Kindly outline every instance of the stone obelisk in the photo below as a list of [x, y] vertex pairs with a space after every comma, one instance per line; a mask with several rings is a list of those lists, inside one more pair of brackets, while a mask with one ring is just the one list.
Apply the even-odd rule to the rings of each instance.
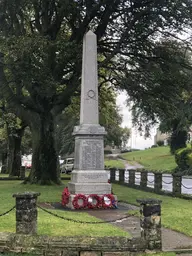
[[70, 195], [68, 207], [73, 208], [72, 202], [75, 195], [78, 194], [83, 194], [87, 196], [91, 194], [103, 195], [106, 194], [111, 194], [111, 184], [108, 183], [108, 173], [104, 169], [104, 147], [103, 138], [106, 133], [104, 127], [100, 126], [99, 123], [98, 96], [98, 83], [97, 60], [97, 39], [95, 34], [91, 30], [84, 36], [83, 47], [82, 80], [81, 85], [81, 98], [80, 121], [80, 125], [75, 127], [73, 134], [75, 137], [75, 162], [74, 169], [72, 172], [71, 181], [68, 185]]

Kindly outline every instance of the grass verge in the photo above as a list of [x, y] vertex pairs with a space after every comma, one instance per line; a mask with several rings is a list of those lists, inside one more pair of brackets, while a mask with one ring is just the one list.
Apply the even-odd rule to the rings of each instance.
[[145, 167], [146, 169], [155, 171], [156, 170], [163, 172], [169, 172], [171, 173], [177, 165], [176, 165], [175, 161], [174, 156], [170, 154], [170, 150], [169, 147], [162, 146], [162, 147], [153, 148], [145, 150], [137, 151], [130, 152], [121, 154], [121, 156], [129, 162], [129, 161], [133, 162], [134, 161], [139, 163]]
[[111, 167], [123, 169], [125, 168], [125, 164], [124, 164], [123, 160], [119, 159], [105, 159], [105, 166], [110, 167], [111, 169]]
[[130, 204], [139, 205], [136, 203], [136, 199], [147, 198], [154, 198], [162, 200], [162, 222], [163, 226], [183, 233], [189, 236], [192, 236], [192, 200], [188, 200], [177, 198], [166, 196], [154, 194], [155, 193], [146, 192], [134, 189], [119, 185], [113, 184], [113, 190], [116, 195], [117, 195], [118, 199], [119, 200], [123, 200], [129, 202]]
[[[67, 221], [57, 218], [46, 213], [39, 209], [38, 214], [38, 235], [67, 236], [129, 236], [128, 233], [110, 224], [80, 224]], [[15, 199], [11, 197], [13, 193], [28, 191], [33, 191], [40, 192], [41, 194], [37, 202], [61, 202], [61, 194], [63, 190], [64, 186], [46, 186], [28, 185], [24, 185], [19, 181], [0, 181], [0, 193], [1, 203], [0, 214], [10, 209], [15, 203]], [[101, 221], [97, 219], [84, 212], [76, 212], [57, 210], [50, 210], [64, 217], [70, 218], [83, 221]], [[15, 232], [15, 210], [4, 216], [0, 217], [1, 224], [0, 227], [0, 232]]]

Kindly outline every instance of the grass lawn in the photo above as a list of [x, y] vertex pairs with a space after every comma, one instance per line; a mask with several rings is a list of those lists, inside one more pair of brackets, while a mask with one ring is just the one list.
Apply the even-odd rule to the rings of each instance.
[[123, 200], [129, 202], [130, 204], [134, 204], [137, 205], [136, 200], [136, 199], [147, 198], [153, 198], [162, 200], [162, 222], [163, 226], [174, 230], [179, 231], [189, 236], [192, 236], [192, 200], [186, 200], [167, 196], [159, 195], [134, 189], [129, 188], [124, 186], [113, 184], [113, 188], [114, 194], [117, 194], [118, 200]]
[[122, 157], [128, 161], [134, 161], [139, 163], [149, 170], [159, 170], [163, 172], [172, 172], [173, 169], [177, 166], [175, 162], [174, 156], [170, 154], [170, 150], [169, 147], [162, 146], [162, 147], [153, 148], [145, 150], [130, 152], [121, 154]]
[[[119, 200], [123, 200], [128, 202], [131, 204], [137, 204], [135, 199], [144, 198], [156, 198], [162, 200], [162, 222], [163, 226], [183, 233], [192, 237], [192, 200], [187, 200], [165, 196], [133, 189], [115, 184], [113, 184], [113, 190]], [[86, 224], [79, 224], [62, 220], [48, 214], [39, 209], [38, 216], [38, 234], [45, 235], [53, 235], [72, 236], [76, 235], [95, 236], [126, 236], [127, 233], [109, 224], [98, 224], [94, 225]], [[20, 184], [20, 181], [1, 181], [0, 185], [1, 205], [0, 214], [10, 209], [15, 204], [15, 200], [12, 196], [12, 194], [17, 192], [32, 191], [40, 192], [41, 196], [39, 197], [38, 202], [60, 202], [61, 198], [61, 194], [64, 186], [48, 186], [26, 185]], [[0, 231], [15, 232], [15, 211], [1, 217]], [[86, 221], [96, 221], [98, 220], [84, 212], [71, 212], [69, 211], [53, 210], [58, 214], [65, 217]]]
[[[61, 176], [61, 178], [69, 178], [72, 176], [70, 174], [66, 174], [62, 173]], [[0, 173], [0, 178], [8, 178], [9, 176], [9, 174], [4, 174]], [[28, 177], [29, 173], [29, 171], [26, 171], [26, 177]], [[16, 177], [17, 179], [17, 176]]]
[[[39, 209], [38, 214], [38, 235], [50, 235], [73, 236], [77, 235], [86, 236], [128, 236], [128, 233], [110, 224], [80, 224], [67, 221], [57, 218], [46, 213]], [[8, 210], [15, 205], [15, 198], [11, 197], [13, 193], [28, 191], [35, 191], [41, 193], [38, 202], [61, 202], [61, 194], [63, 190], [64, 186], [46, 186], [28, 185], [24, 185], [19, 181], [0, 181], [0, 195], [1, 201], [0, 214]], [[15, 210], [0, 218], [1, 223], [0, 226], [0, 232], [15, 232]], [[101, 221], [91, 216], [86, 213], [65, 211], [58, 210], [56, 211], [54, 210], [55, 213], [62, 216], [79, 220], [86, 221]]]
[[124, 169], [125, 167], [125, 166], [124, 162], [120, 159], [105, 159], [105, 166], [110, 167], [114, 167], [119, 168], [122, 169], [120, 168]]

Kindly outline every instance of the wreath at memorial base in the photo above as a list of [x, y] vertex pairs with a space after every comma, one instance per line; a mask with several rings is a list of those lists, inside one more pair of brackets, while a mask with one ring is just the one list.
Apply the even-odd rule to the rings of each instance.
[[[115, 206], [115, 197], [111, 194], [105, 194], [104, 196], [103, 194], [102, 201], [102, 207], [105, 208], [111, 208]], [[108, 200], [106, 200], [107, 197]]]
[[[74, 198], [72, 202], [73, 205], [75, 209], [81, 209], [86, 208], [88, 203], [87, 198], [85, 195], [81, 194], [77, 194]], [[80, 205], [79, 202], [80, 198], [81, 199], [83, 203]]]
[[62, 193], [62, 205], [64, 206], [68, 204], [69, 203], [69, 199], [70, 193], [68, 189], [68, 187], [64, 188], [64, 189]]
[[[102, 205], [102, 201], [101, 197], [96, 194], [90, 194], [87, 198], [87, 203], [88, 201], [87, 205], [89, 209], [91, 209], [100, 208]], [[90, 202], [91, 197], [94, 201], [95, 198], [96, 202], [97, 203]]]

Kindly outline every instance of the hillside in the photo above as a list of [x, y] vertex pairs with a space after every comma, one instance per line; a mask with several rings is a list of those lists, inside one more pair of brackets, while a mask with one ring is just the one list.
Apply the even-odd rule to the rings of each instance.
[[131, 164], [135, 162], [139, 163], [144, 166], [144, 168], [148, 169], [149, 170], [160, 170], [163, 172], [170, 172], [177, 166], [175, 162], [174, 156], [170, 154], [169, 147], [156, 147], [158, 148], [153, 148], [145, 150], [129, 152], [130, 153], [124, 153], [120, 155]]

